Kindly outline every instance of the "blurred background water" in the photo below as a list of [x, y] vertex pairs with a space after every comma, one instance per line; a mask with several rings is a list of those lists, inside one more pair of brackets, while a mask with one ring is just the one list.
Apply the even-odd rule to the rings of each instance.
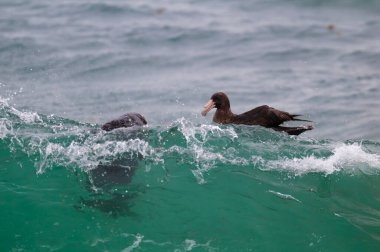
[[[0, 139], [1, 251], [306, 251], [379, 251], [380, 230], [379, 225], [380, 113], [380, 2], [375, 0], [315, 0], [225, 1], [221, 0], [151, 1], [98, 1], [1, 0], [0, 5]], [[234, 113], [239, 113], [263, 104], [299, 114], [315, 122], [315, 129], [296, 139], [258, 127], [217, 126], [211, 123], [211, 116], [202, 119], [199, 112], [212, 94], [222, 90], [229, 95]], [[90, 172], [101, 164], [115, 164], [125, 162], [136, 170], [131, 182], [124, 185], [111, 185], [112, 189], [97, 188]], [[121, 137], [129, 132], [104, 133], [98, 129], [102, 123], [134, 110], [146, 116], [149, 125], [138, 134]]]

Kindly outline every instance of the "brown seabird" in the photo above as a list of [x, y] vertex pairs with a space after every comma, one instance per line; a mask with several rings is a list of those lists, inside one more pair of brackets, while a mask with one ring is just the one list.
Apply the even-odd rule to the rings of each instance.
[[287, 112], [275, 109], [266, 105], [262, 105], [244, 113], [237, 115], [232, 112], [230, 106], [230, 102], [226, 94], [222, 92], [219, 92], [212, 95], [208, 103], [204, 106], [204, 110], [201, 112], [204, 117], [211, 109], [215, 108], [217, 109], [212, 120], [216, 123], [225, 124], [235, 124], [254, 125], [258, 125], [278, 131], [285, 132], [291, 135], [298, 135], [308, 130], [312, 130], [313, 126], [310, 125], [297, 127], [291, 127], [279, 126], [283, 123], [287, 121], [301, 121], [310, 122], [312, 121], [295, 118], [301, 115], [295, 114], [291, 114]]

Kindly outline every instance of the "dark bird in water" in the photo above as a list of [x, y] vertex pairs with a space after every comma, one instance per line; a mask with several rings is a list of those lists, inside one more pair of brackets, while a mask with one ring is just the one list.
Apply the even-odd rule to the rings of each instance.
[[[74, 206], [79, 210], [83, 210], [83, 206], [91, 207], [108, 213], [116, 217], [119, 215], [128, 214], [132, 214], [129, 210], [129, 202], [132, 198], [131, 193], [124, 193], [123, 190], [113, 190], [116, 189], [120, 189], [127, 186], [132, 180], [133, 175], [138, 167], [139, 162], [142, 158], [140, 154], [133, 151], [128, 151], [115, 156], [114, 160], [106, 163], [101, 163], [94, 168], [88, 171], [87, 190], [93, 193], [88, 200], [82, 197], [79, 205]], [[143, 116], [138, 113], [127, 113], [114, 120], [107, 122], [101, 128], [106, 131], [110, 131], [114, 129], [123, 128], [122, 132], [115, 132], [112, 134], [116, 141], [127, 141], [130, 139], [144, 139], [145, 134], [139, 126], [147, 125], [147, 122]], [[100, 193], [96, 193], [100, 188]]]
[[291, 127], [279, 126], [283, 123], [287, 121], [299, 121], [312, 122], [310, 121], [301, 119], [297, 119], [301, 115], [295, 114], [291, 114], [287, 112], [281, 111], [266, 105], [262, 105], [244, 113], [237, 115], [232, 112], [230, 106], [230, 102], [226, 94], [222, 92], [219, 92], [212, 95], [210, 101], [204, 106], [204, 110], [201, 112], [204, 117], [211, 109], [215, 108], [217, 109], [212, 120], [216, 123], [225, 124], [235, 124], [254, 125], [258, 125], [278, 131], [285, 132], [291, 135], [298, 135], [308, 130], [312, 130], [314, 128], [310, 125], [297, 127]]
[[102, 129], [106, 131], [110, 131], [117, 128], [126, 128], [134, 126], [142, 126], [147, 124], [146, 120], [141, 114], [137, 113], [128, 113], [123, 115], [118, 118], [106, 123], [102, 126]]
[[[129, 184], [131, 180], [135, 170], [138, 165], [139, 157], [137, 155], [133, 155], [133, 153], [125, 153], [125, 155], [119, 156], [109, 164], [99, 164], [96, 168], [89, 171], [92, 178], [92, 185], [100, 188], [111, 187], [115, 185], [124, 185]], [[118, 118], [106, 123], [101, 128], [106, 131], [110, 131], [114, 129], [120, 128], [131, 128], [123, 132], [123, 134], [119, 134], [115, 135], [118, 141], [126, 141], [130, 139], [139, 138], [143, 138], [144, 136], [140, 131], [138, 127], [132, 128], [129, 127], [138, 126], [142, 126], [147, 124], [147, 122], [141, 114], [137, 113], [126, 113]]]

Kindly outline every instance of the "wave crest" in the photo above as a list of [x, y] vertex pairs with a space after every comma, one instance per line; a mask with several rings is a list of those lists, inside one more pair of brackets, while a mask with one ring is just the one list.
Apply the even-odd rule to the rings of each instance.
[[288, 157], [280, 160], [272, 161], [268, 163], [270, 169], [290, 170], [299, 175], [311, 172], [321, 172], [327, 174], [331, 174], [338, 171], [345, 170], [351, 172], [356, 172], [360, 171], [366, 173], [380, 170], [380, 155], [368, 153], [363, 148], [361, 144], [357, 143], [351, 144], [338, 144], [332, 151], [332, 156], [318, 158], [312, 155], [306, 157], [289, 159]]
[[376, 173], [380, 170], [380, 156], [376, 151], [372, 153], [369, 149], [373, 145], [376, 150], [379, 143], [368, 141], [348, 143], [292, 137], [260, 127], [255, 127], [207, 124], [196, 124], [181, 117], [167, 127], [155, 126], [127, 129], [121, 129], [110, 132], [100, 130], [100, 125], [86, 124], [54, 116], [45, 116], [34, 112], [20, 111], [8, 105], [6, 100], [0, 99], [0, 140], [7, 144], [9, 151], [21, 152], [26, 153], [29, 158], [35, 165], [37, 173], [44, 173], [47, 169], [60, 166], [88, 171], [100, 164], [111, 163], [115, 160], [128, 155], [144, 160], [146, 167], [152, 164], [165, 170], [167, 165], [171, 165], [173, 160], [178, 163], [190, 168], [190, 172], [194, 175], [198, 183], [206, 183], [205, 174], [214, 169], [253, 169], [260, 171], [284, 171], [299, 175], [310, 173], [323, 173], [327, 175], [335, 172], [344, 171], [351, 173], [362, 172], [369, 174]]

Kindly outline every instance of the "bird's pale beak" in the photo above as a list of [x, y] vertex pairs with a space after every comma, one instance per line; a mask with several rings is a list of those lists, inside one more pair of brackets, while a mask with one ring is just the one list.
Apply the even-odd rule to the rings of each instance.
[[203, 115], [201, 116], [206, 116], [209, 111], [214, 108], [215, 108], [215, 104], [213, 100], [209, 100], [207, 104], [204, 106], [204, 110], [202, 110], [201, 114]]

